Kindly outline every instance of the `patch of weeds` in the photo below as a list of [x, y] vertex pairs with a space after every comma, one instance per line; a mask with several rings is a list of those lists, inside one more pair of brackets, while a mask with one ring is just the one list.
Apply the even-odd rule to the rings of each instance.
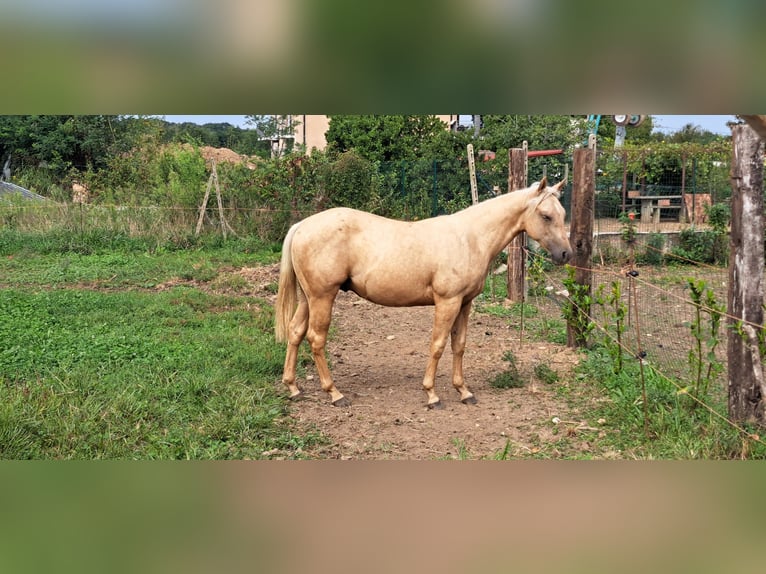
[[203, 282], [210, 282], [218, 277], [218, 273], [217, 269], [208, 263], [203, 263], [201, 264], [194, 264], [190, 270], [187, 270], [181, 273], [181, 278], [185, 280]]
[[512, 316], [521, 318], [522, 316], [525, 318], [535, 318], [538, 314], [538, 310], [536, 306], [526, 303], [520, 302], [522, 303], [513, 303], [510, 308]]
[[649, 367], [645, 371], [648, 412], [648, 428], [644, 430], [643, 400], [638, 363], [634, 361], [626, 362], [622, 372], [614, 373], [612, 359], [607, 350], [600, 346], [588, 351], [585, 360], [577, 366], [578, 388], [586, 392], [597, 392], [601, 399], [605, 393], [607, 400], [600, 400], [585, 408], [585, 417], [594, 420], [602, 419], [609, 422], [603, 428], [606, 432], [598, 436], [597, 447], [602, 452], [630, 453], [631, 457], [651, 459], [717, 459], [744, 458], [761, 459], [766, 457], [766, 451], [758, 443], [751, 443], [740, 432], [725, 421], [726, 402], [710, 397], [709, 406], [720, 415], [703, 409], [689, 408], [683, 392], [678, 390], [679, 384], [672, 382]]
[[496, 317], [506, 318], [512, 316], [512, 311], [506, 307], [500, 304], [481, 304], [477, 306], [477, 310], [482, 313]]
[[227, 274], [216, 277], [213, 281], [211, 285], [214, 289], [227, 291], [242, 292], [249, 289], [250, 285], [246, 278], [241, 275], [235, 274]]
[[506, 370], [498, 374], [490, 381], [490, 385], [495, 388], [500, 388], [504, 389], [511, 388], [519, 388], [524, 387], [525, 383], [518, 370], [515, 357], [511, 351], [506, 351], [503, 356], [503, 360], [508, 363]]
[[547, 292], [546, 288], [547, 284], [547, 273], [551, 271], [551, 265], [546, 258], [539, 253], [535, 252], [530, 252], [527, 264], [528, 290], [528, 295], [533, 296], [544, 296]]
[[510, 445], [511, 441], [507, 438], [504, 448], [494, 453], [492, 457], [493, 460], [508, 460], [510, 457]]
[[470, 459], [470, 455], [463, 439], [455, 438], [451, 440], [453, 444], [457, 449], [457, 456], [458, 460], [466, 460]]
[[563, 345], [567, 344], [567, 337], [566, 324], [564, 321], [556, 320], [547, 320], [544, 324], [542, 331], [544, 335], [544, 339], [552, 343]]
[[559, 380], [558, 374], [546, 364], [541, 363], [534, 366], [534, 375], [542, 382], [546, 384], [552, 384], [558, 382]]
[[582, 347], [587, 346], [590, 333], [594, 329], [594, 324], [590, 317], [590, 311], [593, 298], [590, 293], [591, 286], [578, 283], [576, 279], [576, 269], [567, 264], [566, 269], [568, 274], [566, 279], [563, 281], [566, 288], [569, 293], [569, 297], [562, 308], [563, 315], [571, 329], [576, 345]]

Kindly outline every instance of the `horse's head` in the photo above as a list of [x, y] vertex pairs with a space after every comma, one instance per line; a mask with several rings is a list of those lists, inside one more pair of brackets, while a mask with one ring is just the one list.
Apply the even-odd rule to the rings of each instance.
[[565, 228], [565, 211], [559, 200], [561, 190], [567, 180], [563, 180], [550, 188], [547, 184], [547, 178], [543, 177], [542, 181], [533, 184], [530, 188], [530, 196], [525, 214], [525, 230], [527, 234], [549, 252], [554, 262], [560, 265], [565, 263], [571, 258], [572, 250]]

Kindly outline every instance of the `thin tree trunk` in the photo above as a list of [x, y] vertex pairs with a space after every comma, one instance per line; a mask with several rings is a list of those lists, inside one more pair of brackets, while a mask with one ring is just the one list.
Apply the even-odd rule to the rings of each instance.
[[728, 339], [728, 397], [729, 415], [734, 421], [766, 424], [766, 404], [763, 386], [763, 373], [757, 333], [763, 326], [764, 224], [763, 215], [763, 176], [764, 142], [747, 124], [732, 127], [733, 149], [731, 170], [732, 186], [732, 215], [730, 249], [728, 309], [730, 332]]

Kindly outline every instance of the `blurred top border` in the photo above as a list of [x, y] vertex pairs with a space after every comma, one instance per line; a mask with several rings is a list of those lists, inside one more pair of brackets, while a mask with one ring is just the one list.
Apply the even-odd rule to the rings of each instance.
[[639, 9], [624, 9], [605, 2], [565, 2], [561, 0], [499, 0], [362, 3], [345, 0], [258, 0], [188, 1], [180, 0], [27, 0], [3, 3], [4, 16], [0, 21], [0, 48], [6, 56], [0, 68], [4, 87], [0, 99], [4, 113], [151, 113], [155, 114], [250, 113], [421, 113], [460, 109], [507, 113], [618, 113], [647, 110], [665, 113], [764, 113], [766, 82], [761, 54], [766, 53], [766, 37], [759, 28], [766, 15], [766, 3], [706, 3], [706, 12], [693, 2], [662, 3], [648, 0]]

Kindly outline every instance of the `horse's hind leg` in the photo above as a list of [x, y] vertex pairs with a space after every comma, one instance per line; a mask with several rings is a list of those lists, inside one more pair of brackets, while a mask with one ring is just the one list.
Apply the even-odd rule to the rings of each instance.
[[331, 297], [315, 298], [309, 301], [309, 312], [308, 331], [306, 337], [311, 347], [314, 361], [316, 366], [322, 389], [330, 395], [333, 406], [346, 406], [350, 403], [337, 389], [334, 385], [325, 354], [325, 346], [331, 319], [333, 304], [336, 292]]
[[308, 304], [305, 297], [301, 297], [297, 309], [290, 322], [288, 329], [288, 343], [285, 360], [282, 381], [288, 388], [290, 392], [290, 399], [294, 399], [300, 396], [301, 392], [295, 381], [296, 377], [297, 359], [299, 347], [307, 332], [309, 311]]
[[462, 402], [466, 404], [476, 404], [476, 397], [469, 391], [464, 382], [463, 373], [463, 357], [465, 348], [468, 319], [470, 314], [471, 302], [467, 302], [461, 309], [455, 320], [451, 333], [451, 345], [453, 357], [453, 385], [460, 394]]

